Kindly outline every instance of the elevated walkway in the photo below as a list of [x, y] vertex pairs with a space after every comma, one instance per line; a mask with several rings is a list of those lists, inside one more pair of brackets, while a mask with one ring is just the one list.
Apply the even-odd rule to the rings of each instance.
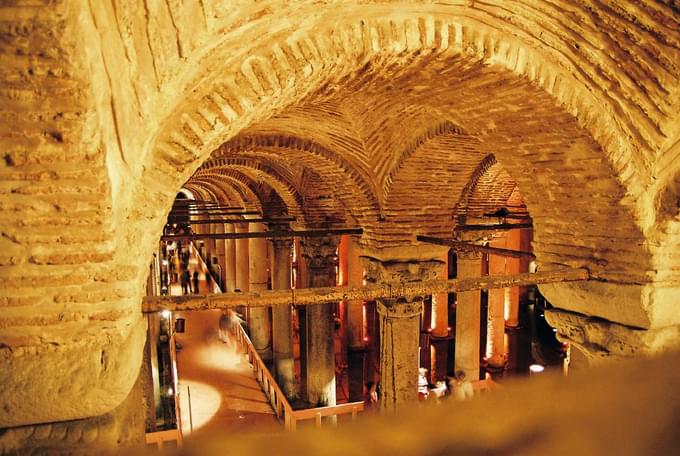
[[176, 318], [185, 318], [185, 333], [175, 335], [180, 348], [177, 354], [183, 434], [187, 439], [203, 436], [211, 436], [229, 434], [282, 432], [283, 428], [255, 377], [252, 365], [244, 354], [244, 347], [231, 335], [226, 343], [219, 339], [219, 324], [220, 310], [205, 311], [177, 313]]

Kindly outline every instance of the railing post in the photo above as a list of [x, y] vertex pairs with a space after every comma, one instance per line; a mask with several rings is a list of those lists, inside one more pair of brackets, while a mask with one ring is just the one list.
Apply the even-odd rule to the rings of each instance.
[[315, 424], [317, 428], [321, 428], [321, 417], [322, 419], [321, 413], [317, 413], [315, 419]]
[[352, 417], [352, 421], [355, 421], [357, 416], [357, 407], [355, 406], [356, 407], [352, 407], [352, 414], [351, 412]]

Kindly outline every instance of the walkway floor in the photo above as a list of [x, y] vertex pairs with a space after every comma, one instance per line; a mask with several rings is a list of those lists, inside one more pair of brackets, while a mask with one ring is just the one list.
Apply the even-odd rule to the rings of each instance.
[[[254, 376], [252, 367], [233, 335], [226, 344], [218, 338], [220, 310], [205, 311], [178, 312], [173, 316], [185, 319], [185, 333], [175, 335], [178, 345], [177, 359], [183, 434], [186, 439], [245, 433], [267, 434], [284, 431]], [[199, 291], [206, 294], [207, 288], [199, 259], [192, 255], [189, 264], [190, 271], [199, 270]], [[172, 295], [181, 295], [181, 287], [175, 282], [170, 289]]]
[[[252, 367], [234, 338], [230, 338], [229, 344], [222, 342], [218, 336], [218, 328], [220, 311], [194, 311], [185, 313], [177, 312], [176, 317], [185, 319], [185, 333], [175, 335], [181, 348], [178, 352], [178, 372], [180, 387], [183, 433], [187, 437], [212, 436], [248, 432], [264, 433], [281, 432], [282, 428], [253, 374]], [[189, 408], [189, 395], [192, 403]]]

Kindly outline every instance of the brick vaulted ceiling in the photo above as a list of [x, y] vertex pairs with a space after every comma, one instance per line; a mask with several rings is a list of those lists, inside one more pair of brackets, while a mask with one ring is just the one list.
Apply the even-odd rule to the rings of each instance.
[[[451, 235], [455, 216], [472, 214], [465, 205], [479, 201], [475, 183], [508, 182], [497, 166], [515, 183], [535, 223], [534, 250], [541, 265], [587, 266], [600, 281], [675, 291], [680, 285], [680, 220], [677, 203], [680, 193], [680, 13], [675, 3], [640, 0], [622, 2], [569, 0], [409, 1], [145, 1], [17, 0], [0, 5], [1, 98], [0, 275], [0, 356], [9, 369], [0, 370], [0, 383], [13, 392], [0, 416], [0, 427], [97, 415], [109, 411], [127, 395], [139, 364], [145, 328], [139, 310], [150, 259], [175, 195], [184, 185], [195, 194], [265, 210], [272, 200], [310, 227], [331, 223], [363, 226], [365, 243], [374, 248], [414, 243], [414, 233]], [[662, 313], [638, 302], [635, 317], [616, 320], [640, 327], [680, 323], [680, 318], [670, 303]], [[31, 374], [46, 363], [67, 367], [72, 383]], [[615, 319], [620, 307], [604, 316]]]

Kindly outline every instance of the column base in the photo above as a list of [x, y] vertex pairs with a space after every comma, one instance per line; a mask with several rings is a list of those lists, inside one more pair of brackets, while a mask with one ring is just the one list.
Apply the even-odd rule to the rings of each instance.
[[361, 347], [348, 347], [347, 356], [348, 354], [348, 366], [349, 402], [363, 401], [363, 390], [364, 386], [367, 381], [365, 378], [364, 367], [367, 348], [363, 346]]
[[295, 400], [297, 393], [295, 386], [294, 360], [292, 356], [288, 357], [277, 357], [274, 363], [277, 381], [286, 396], [288, 400]]
[[502, 369], [505, 367], [507, 360], [505, 356], [501, 355], [494, 355], [486, 359], [486, 367], [493, 369]]

